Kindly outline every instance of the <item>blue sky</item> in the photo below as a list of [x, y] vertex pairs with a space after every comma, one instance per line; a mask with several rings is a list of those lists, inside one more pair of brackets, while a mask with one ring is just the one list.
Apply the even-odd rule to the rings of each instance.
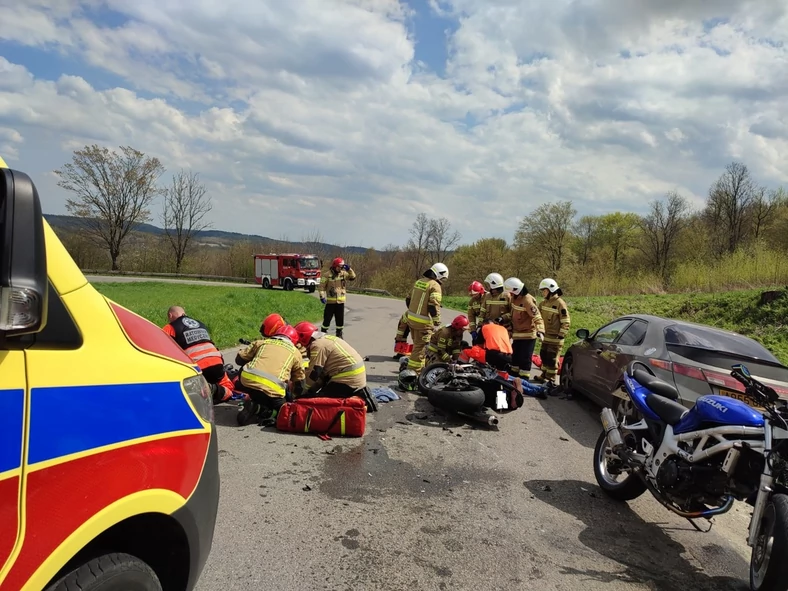
[[[67, 194], [57, 187], [52, 171], [69, 161], [73, 150], [86, 144], [129, 145], [161, 159], [167, 170], [162, 182], [182, 167], [199, 172], [213, 199], [212, 221], [215, 228], [297, 239], [317, 228], [332, 242], [377, 247], [407, 241], [409, 226], [418, 213], [448, 217], [467, 243], [489, 235], [511, 240], [520, 220], [543, 202], [570, 199], [581, 216], [620, 210], [640, 213], [669, 190], [678, 190], [699, 207], [710, 185], [732, 159], [744, 161], [767, 189], [788, 183], [788, 127], [787, 7], [777, 0], [706, 5], [640, 0], [590, 0], [584, 3], [493, 0], [299, 0], [283, 3], [270, 0], [201, 0], [187, 6], [177, 0], [142, 0], [132, 5], [113, 0], [33, 0], [5, 9], [0, 34], [0, 152], [10, 165], [34, 175], [47, 213], [64, 213]], [[160, 204], [154, 205], [152, 223], [159, 223]]]

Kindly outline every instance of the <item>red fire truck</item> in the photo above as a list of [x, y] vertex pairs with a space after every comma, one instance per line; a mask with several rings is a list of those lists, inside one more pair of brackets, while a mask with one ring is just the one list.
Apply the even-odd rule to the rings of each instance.
[[264, 288], [271, 289], [275, 286], [279, 286], [288, 291], [297, 287], [302, 288], [311, 293], [319, 286], [321, 277], [321, 261], [315, 254], [289, 254], [255, 254], [255, 281]]

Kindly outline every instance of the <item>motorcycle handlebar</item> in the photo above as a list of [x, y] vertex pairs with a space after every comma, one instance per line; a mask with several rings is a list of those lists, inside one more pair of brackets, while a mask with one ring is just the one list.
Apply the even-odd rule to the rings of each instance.
[[745, 389], [749, 394], [757, 399], [765, 400], [771, 403], [774, 403], [780, 400], [779, 396], [774, 389], [749, 376], [744, 375], [740, 370], [735, 369], [731, 371], [731, 376], [745, 386]]

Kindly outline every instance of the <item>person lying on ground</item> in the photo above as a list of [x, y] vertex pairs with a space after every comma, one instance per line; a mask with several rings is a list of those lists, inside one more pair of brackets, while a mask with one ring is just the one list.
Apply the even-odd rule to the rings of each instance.
[[233, 385], [226, 372], [223, 356], [213, 342], [205, 324], [198, 320], [187, 316], [183, 307], [175, 305], [169, 308], [167, 315], [168, 323], [161, 329], [172, 338], [201, 370], [204, 377], [211, 387], [213, 402], [218, 403], [228, 400], [232, 397]]
[[344, 398], [356, 395], [366, 387], [366, 368], [362, 357], [354, 348], [341, 338], [323, 333], [315, 324], [304, 321], [295, 325], [301, 344], [306, 347], [309, 355], [309, 365], [306, 371], [308, 389], [302, 396], [307, 397], [319, 396], [323, 397]]

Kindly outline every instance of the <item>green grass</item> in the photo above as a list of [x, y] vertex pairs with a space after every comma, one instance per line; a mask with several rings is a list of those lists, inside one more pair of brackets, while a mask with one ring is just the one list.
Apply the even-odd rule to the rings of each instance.
[[[566, 342], [566, 348], [577, 340], [574, 332], [580, 328], [595, 329], [621, 315], [635, 313], [644, 313], [689, 321], [734, 331], [754, 339], [764, 345], [784, 364], [788, 364], [788, 295], [766, 306], [758, 307], [761, 289], [711, 294], [681, 294], [602, 297], [565, 297], [570, 313], [572, 328]], [[467, 311], [468, 297], [445, 296], [442, 304], [449, 309]]]
[[292, 325], [302, 320], [318, 322], [322, 319], [323, 307], [317, 298], [304, 293], [236, 287], [208, 286], [154, 282], [135, 282], [131, 283], [94, 283], [94, 287], [105, 296], [139, 314], [159, 326], [166, 324], [167, 309], [172, 305], [182, 305], [189, 315], [204, 322], [208, 327], [214, 341], [219, 348], [227, 348], [237, 345], [239, 338], [253, 338], [258, 335], [261, 322], [269, 313], [278, 312]]

